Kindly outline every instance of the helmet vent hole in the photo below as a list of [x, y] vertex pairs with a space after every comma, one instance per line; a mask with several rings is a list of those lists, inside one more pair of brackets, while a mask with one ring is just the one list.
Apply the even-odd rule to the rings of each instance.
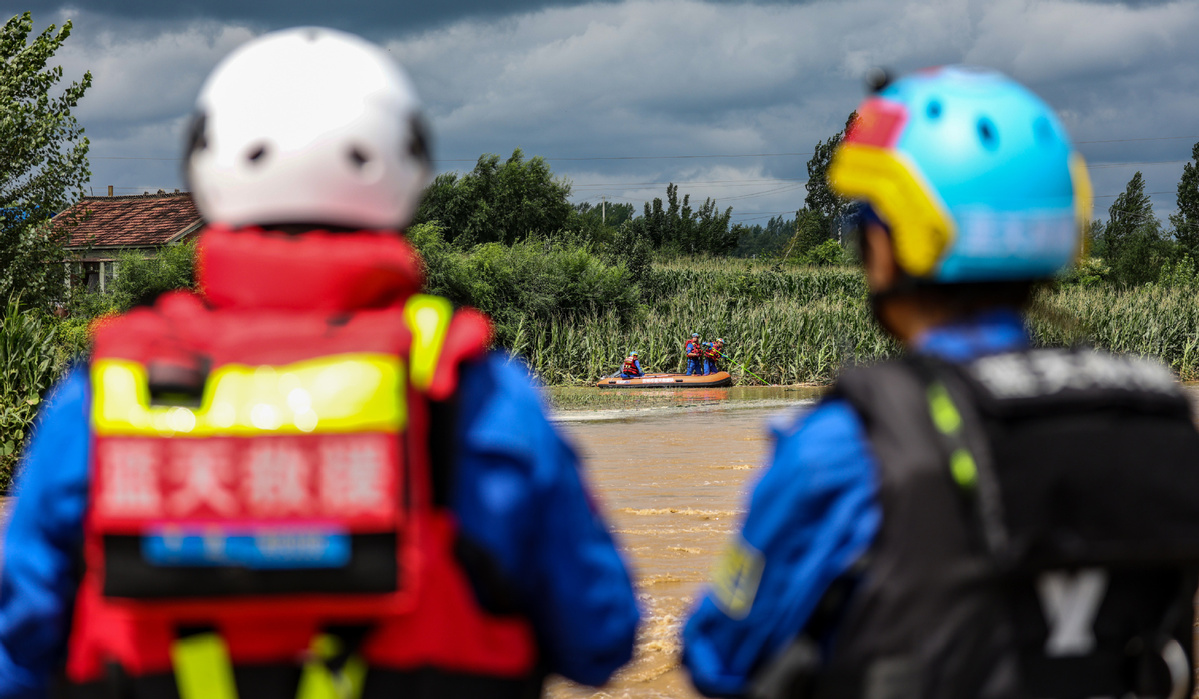
[[349, 154], [349, 158], [356, 168], [360, 170], [364, 168], [371, 159], [363, 150], [356, 146], [350, 149]]
[[408, 144], [408, 154], [428, 167], [431, 163], [431, 150], [429, 142], [429, 134], [427, 125], [419, 115], [412, 115], [410, 119], [410, 140]]
[[940, 101], [932, 101], [927, 105], [926, 110], [927, 116], [931, 119], [937, 119], [941, 116], [942, 108]]
[[187, 153], [189, 156], [194, 153], [200, 151], [205, 150], [208, 146], [206, 134], [206, 115], [202, 112], [198, 112], [193, 118], [189, 128], [187, 148]]
[[1044, 117], [1040, 117], [1034, 123], [1034, 133], [1037, 141], [1044, 145], [1051, 145], [1054, 141], [1054, 136], [1053, 129], [1048, 120]]
[[259, 144], [250, 151], [246, 156], [248, 161], [256, 165], [260, 164], [267, 155], [268, 154], [268, 150], [265, 145]]
[[980, 138], [985, 148], [992, 150], [998, 148], [998, 135], [996, 127], [989, 119], [984, 118], [979, 120], [977, 127]]

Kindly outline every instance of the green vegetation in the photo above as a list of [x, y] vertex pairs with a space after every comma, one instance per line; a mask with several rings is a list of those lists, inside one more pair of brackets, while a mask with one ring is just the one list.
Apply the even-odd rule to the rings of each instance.
[[62, 368], [58, 361], [59, 353], [56, 349], [56, 331], [54, 324], [37, 312], [23, 311], [19, 297], [13, 296], [8, 301], [0, 318], [0, 489], [8, 489], [20, 450], [42, 398]]
[[54, 64], [54, 56], [72, 32], [70, 20], [59, 29], [52, 25], [31, 38], [33, 22], [29, 11], [0, 24], [0, 301], [19, 293], [24, 307], [47, 309], [63, 294], [65, 276], [63, 248], [64, 228], [52, 233], [46, 224], [50, 217], [80, 196], [90, 175], [87, 162], [88, 140], [71, 112], [91, 84], [91, 73], [85, 73], [79, 81], [57, 88], [64, 75], [62, 67]]

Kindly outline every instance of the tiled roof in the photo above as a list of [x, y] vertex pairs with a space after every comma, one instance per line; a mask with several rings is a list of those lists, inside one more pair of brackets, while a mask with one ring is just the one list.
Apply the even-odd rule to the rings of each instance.
[[[67, 244], [69, 248], [121, 246], [141, 247], [162, 245], [200, 226], [200, 216], [189, 193], [163, 193], [155, 194], [107, 197], [83, 197], [81, 201], [53, 218], [56, 226], [69, 226], [69, 238]], [[70, 221], [78, 221], [77, 225], [71, 226]]]

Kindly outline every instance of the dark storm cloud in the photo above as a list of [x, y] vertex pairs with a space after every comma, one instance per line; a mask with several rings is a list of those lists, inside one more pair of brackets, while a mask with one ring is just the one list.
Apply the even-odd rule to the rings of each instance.
[[[491, 3], [407, 4], [377, 8], [370, 32], [408, 67], [427, 105], [436, 131], [439, 163], [445, 169], [467, 169], [482, 152], [509, 153], [516, 147], [552, 158], [555, 171], [574, 180], [578, 199], [640, 200], [663, 193], [665, 181], [685, 182], [697, 198], [712, 194], [742, 217], [800, 207], [807, 155], [643, 160], [573, 160], [569, 158], [672, 155], [804, 153], [842, 126], [846, 115], [862, 97], [861, 77], [870, 66], [886, 65], [901, 71], [942, 63], [965, 62], [998, 68], [1025, 82], [1057, 108], [1077, 141], [1120, 140], [1084, 145], [1099, 195], [1117, 193], [1138, 166], [1144, 170], [1150, 191], [1172, 191], [1182, 163], [1172, 162], [1130, 166], [1110, 163], [1185, 160], [1193, 140], [1129, 141], [1164, 136], [1199, 137], [1199, 49], [1199, 4], [1185, 1], [1141, 3], [999, 0], [867, 1], [737, 4], [679, 0], [632, 0], [621, 2], [508, 4], [502, 17]], [[76, 3], [86, 9], [34, 14], [39, 25], [75, 16], [76, 31], [62, 57], [69, 75], [92, 69], [96, 85], [79, 109], [92, 140], [96, 188], [112, 183], [129, 191], [182, 186], [175, 157], [187, 113], [204, 76], [221, 56], [265, 29], [307, 22], [358, 29], [366, 13], [343, 3], [337, 13], [303, 3], [146, 5], [140, 14], [127, 3]], [[1173, 196], [1156, 196], [1159, 214], [1172, 206]], [[1104, 211], [1113, 199], [1106, 196], [1095, 203]]]
[[52, 0], [35, 0], [24, 5], [35, 13], [71, 10], [114, 19], [144, 21], [148, 20], [171, 21], [211, 20], [248, 24], [262, 28], [303, 25], [329, 26], [362, 33], [402, 33], [447, 23], [465, 17], [494, 17], [537, 10], [545, 7], [582, 4], [573, 0], [511, 0], [501, 3], [488, 0], [424, 0], [392, 2], [381, 1], [357, 2], [353, 1], [331, 2], [319, 0], [210, 0], [203, 2], [171, 0], [81, 0], [73, 2], [59, 2]]

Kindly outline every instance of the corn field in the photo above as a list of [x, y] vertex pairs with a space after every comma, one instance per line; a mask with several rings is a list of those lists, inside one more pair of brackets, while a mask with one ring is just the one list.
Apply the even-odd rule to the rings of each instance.
[[1199, 380], [1199, 288], [1188, 286], [1165, 287], [1149, 284], [1129, 289], [1120, 289], [1106, 286], [1074, 287], [1043, 291], [1038, 298], [1032, 314], [1032, 328], [1039, 343], [1049, 345], [1088, 344], [1115, 352], [1155, 357], [1167, 364], [1184, 381]]
[[649, 372], [680, 372], [684, 370], [683, 344], [692, 332], [699, 332], [706, 342], [720, 336], [726, 341], [727, 367], [743, 383], [785, 384], [829, 381], [844, 363], [891, 355], [898, 347], [878, 330], [869, 316], [861, 274], [849, 269], [777, 269], [762, 265], [716, 260], [664, 265], [655, 269], [643, 283], [643, 298], [649, 301], [640, 318], [622, 324], [615, 313], [606, 313], [581, 321], [555, 317], [522, 320], [506, 345], [526, 359], [535, 373], [547, 384], [583, 384], [613, 373], [630, 350], [638, 350], [643, 369]]
[[[637, 350], [645, 371], [682, 372], [685, 368], [682, 345], [692, 332], [699, 332], [705, 341], [724, 337], [729, 369], [741, 384], [828, 383], [845, 364], [890, 357], [900, 350], [871, 320], [862, 274], [851, 268], [780, 268], [745, 261], [701, 260], [657, 265], [642, 283], [642, 296], [647, 302], [640, 317], [624, 324], [613, 312], [582, 319], [523, 318], [503, 344], [522, 356], [543, 382], [552, 385], [581, 385], [615, 372], [629, 351]], [[1117, 352], [1157, 357], [1170, 366], [1182, 380], [1199, 380], [1199, 289], [1147, 285], [1128, 289], [1107, 286], [1046, 288], [1039, 293], [1029, 322], [1038, 345], [1087, 344]]]

